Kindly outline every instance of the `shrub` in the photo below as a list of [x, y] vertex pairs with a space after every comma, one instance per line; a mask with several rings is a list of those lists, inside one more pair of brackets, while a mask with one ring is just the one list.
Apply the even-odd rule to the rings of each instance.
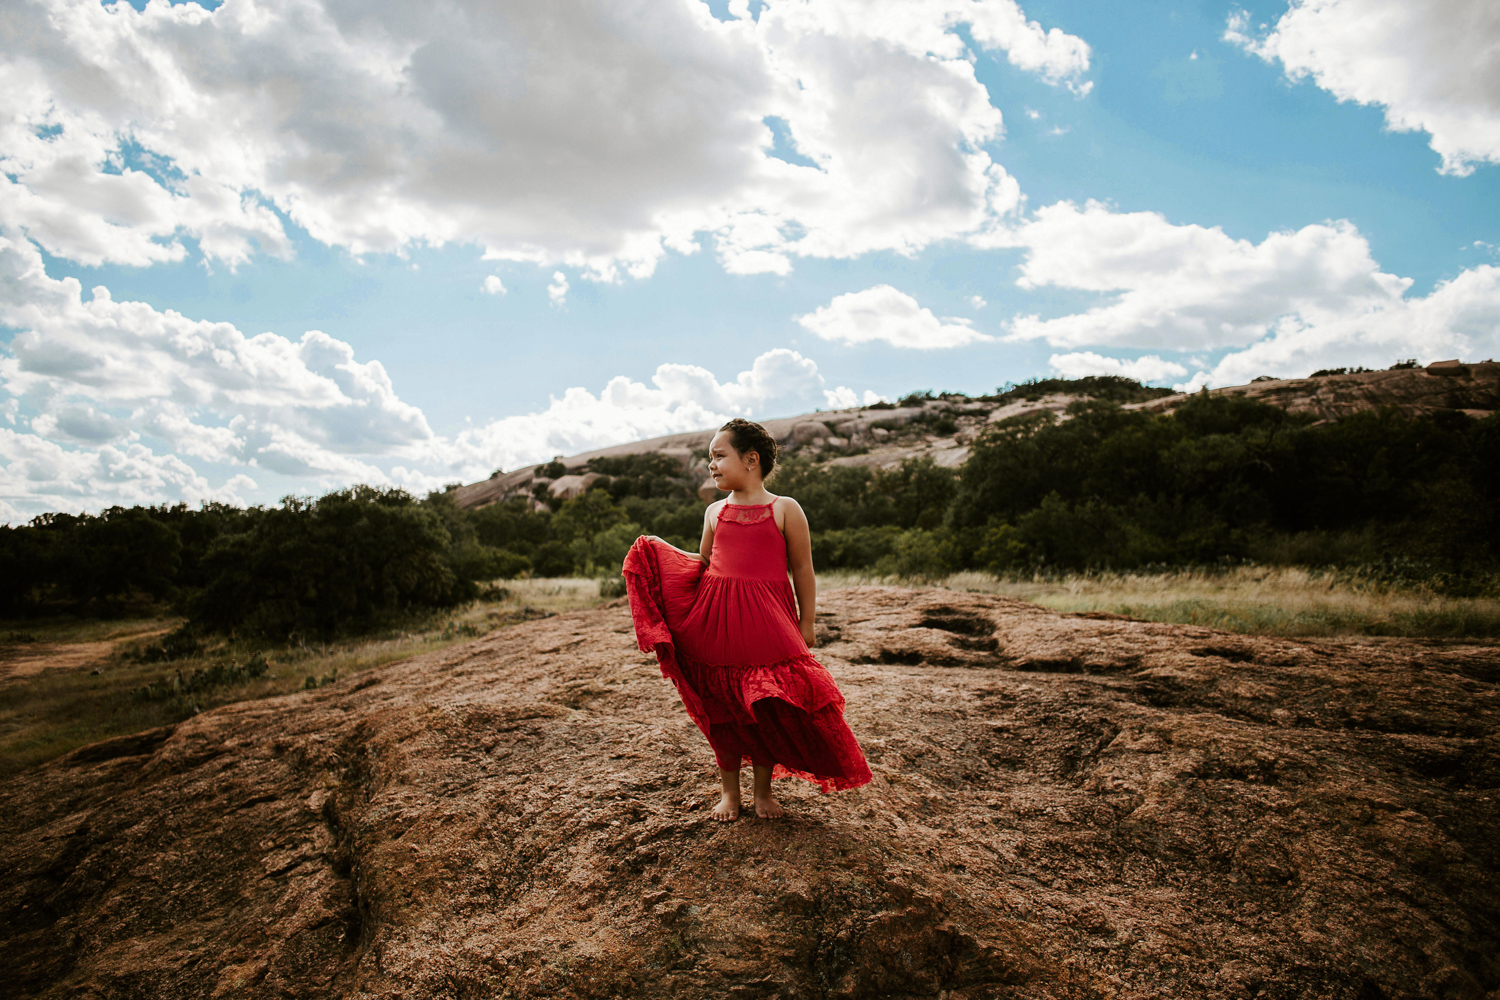
[[811, 532], [811, 542], [814, 567], [819, 570], [873, 568], [881, 559], [893, 554], [901, 531], [893, 526], [882, 526]]
[[448, 561], [449, 535], [435, 509], [417, 503], [403, 491], [361, 486], [329, 494], [315, 501], [286, 497], [279, 509], [264, 511], [249, 531], [217, 538], [204, 559], [209, 582], [190, 604], [190, 619], [212, 629], [243, 631], [280, 639], [297, 632], [326, 636], [371, 628], [392, 617], [415, 609], [451, 606], [472, 597], [475, 587], [457, 576]]
[[639, 525], [630, 522], [611, 526], [592, 535], [579, 537], [571, 545], [574, 569], [587, 575], [605, 574], [618, 574], [624, 559], [631, 546], [643, 533]]
[[574, 560], [569, 545], [556, 541], [548, 541], [537, 547], [531, 557], [532, 565], [532, 576], [537, 577], [558, 577], [571, 575], [574, 570]]
[[475, 540], [449, 549], [449, 562], [459, 580], [484, 581], [499, 579], [513, 579], [532, 568], [528, 557], [507, 550], [485, 545]]
[[1147, 386], [1125, 376], [1087, 376], [1076, 379], [1054, 378], [1036, 378], [1020, 383], [1007, 383], [998, 389], [994, 396], [984, 398], [989, 401], [1005, 404], [1022, 400], [1035, 401], [1047, 395], [1060, 394], [1080, 396], [1118, 403], [1142, 402], [1174, 394], [1176, 390]]
[[958, 548], [952, 533], [946, 530], [933, 531], [913, 528], [894, 536], [891, 553], [881, 558], [876, 565], [877, 571], [906, 578], [935, 579], [949, 575], [960, 568], [961, 560]]

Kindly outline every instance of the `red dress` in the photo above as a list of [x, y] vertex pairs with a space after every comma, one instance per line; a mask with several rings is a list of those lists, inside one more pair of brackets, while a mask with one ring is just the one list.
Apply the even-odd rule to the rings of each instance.
[[656, 652], [662, 673], [675, 684], [688, 714], [708, 738], [720, 769], [735, 770], [747, 763], [773, 767], [773, 777], [799, 776], [819, 785], [823, 791], [859, 787], [872, 779], [865, 757], [843, 717], [844, 699], [828, 670], [811, 655], [801, 635], [794, 594], [788, 576], [785, 540], [775, 523], [772, 505], [725, 504], [718, 515], [710, 565], [647, 536], [637, 540], [625, 559], [623, 570], [640, 649]]

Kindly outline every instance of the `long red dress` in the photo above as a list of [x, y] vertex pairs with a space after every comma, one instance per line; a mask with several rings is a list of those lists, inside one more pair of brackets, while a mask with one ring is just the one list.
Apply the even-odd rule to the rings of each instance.
[[801, 635], [794, 594], [788, 576], [785, 540], [775, 523], [772, 505], [725, 504], [717, 517], [710, 565], [647, 536], [637, 540], [625, 559], [623, 570], [640, 649], [656, 652], [662, 673], [675, 684], [688, 714], [708, 738], [720, 769], [735, 770], [747, 763], [773, 767], [773, 778], [799, 776], [819, 785], [822, 791], [859, 787], [872, 779], [865, 757], [843, 717], [844, 699], [828, 670], [811, 655]]

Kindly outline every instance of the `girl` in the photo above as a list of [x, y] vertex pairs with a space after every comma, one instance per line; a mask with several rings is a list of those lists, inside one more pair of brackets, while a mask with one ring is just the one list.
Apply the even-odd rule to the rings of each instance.
[[768, 820], [784, 814], [771, 792], [771, 779], [796, 775], [818, 784], [823, 791], [858, 787], [872, 779], [868, 765], [842, 714], [844, 699], [829, 673], [808, 651], [814, 642], [815, 588], [808, 522], [797, 501], [768, 493], [763, 482], [775, 466], [777, 444], [760, 424], [737, 418], [724, 425], [710, 443], [710, 470], [716, 485], [730, 496], [707, 507], [699, 554], [683, 551], [654, 536], [638, 538], [622, 567], [641, 649], [656, 651], [663, 675], [673, 681], [689, 715], [708, 738], [721, 773], [723, 796], [711, 815], [723, 823], [737, 819], [741, 806], [739, 773], [744, 761], [753, 764], [755, 814]]

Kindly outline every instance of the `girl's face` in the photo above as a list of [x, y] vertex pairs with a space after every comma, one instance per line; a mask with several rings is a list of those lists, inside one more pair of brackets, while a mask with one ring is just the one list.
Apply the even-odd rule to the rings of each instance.
[[710, 471], [717, 488], [727, 492], [746, 489], [758, 486], [761, 480], [758, 452], [750, 451], [742, 455], [734, 449], [729, 431], [720, 431], [710, 442]]

